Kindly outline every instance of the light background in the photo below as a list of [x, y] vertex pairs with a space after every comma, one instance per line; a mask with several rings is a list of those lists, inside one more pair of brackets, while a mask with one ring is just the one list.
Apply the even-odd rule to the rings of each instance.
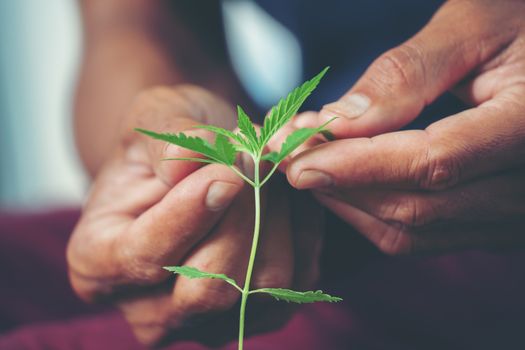
[[[76, 0], [0, 0], [0, 209], [47, 209], [66, 206], [78, 206], [86, 194], [87, 180], [75, 152], [72, 130], [72, 101], [75, 78], [81, 47], [81, 30]], [[261, 106], [268, 107], [298, 84], [301, 77], [301, 54], [299, 44], [291, 33], [250, 0], [224, 0], [223, 9], [228, 46], [236, 71], [244, 85]]]
[[30, 0], [1, 0], [0, 5], [0, 205], [5, 208], [38, 208], [76, 204], [83, 198], [85, 179], [74, 152], [70, 118], [71, 112], [72, 90], [77, 62], [80, 51], [80, 30], [76, 2], [71, 0], [48, 0], [44, 1]]

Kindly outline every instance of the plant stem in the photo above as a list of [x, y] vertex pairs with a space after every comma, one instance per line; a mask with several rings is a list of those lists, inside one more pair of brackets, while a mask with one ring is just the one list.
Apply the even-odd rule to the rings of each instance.
[[242, 350], [243, 348], [244, 330], [246, 305], [250, 290], [250, 285], [254, 264], [260, 232], [260, 192], [259, 163], [259, 159], [254, 159], [254, 184], [255, 210], [255, 218], [253, 236], [252, 245], [248, 264], [242, 296], [240, 310], [239, 335], [238, 349]]
[[261, 187], [270, 179], [273, 174], [277, 169], [280, 163], [276, 163], [272, 168], [268, 174], [260, 183], [260, 187]]

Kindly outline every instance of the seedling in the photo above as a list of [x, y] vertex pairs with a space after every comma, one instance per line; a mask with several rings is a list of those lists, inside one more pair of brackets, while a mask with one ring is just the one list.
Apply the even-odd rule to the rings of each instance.
[[[252, 243], [244, 285], [242, 289], [235, 280], [223, 274], [205, 272], [189, 266], [174, 266], [164, 267], [169, 271], [190, 278], [203, 278], [220, 279], [231, 285], [241, 293], [238, 349], [243, 350], [246, 305], [249, 296], [258, 293], [266, 293], [278, 300], [297, 303], [330, 302], [337, 302], [343, 299], [326, 294], [319, 290], [315, 291], [296, 291], [279, 288], [265, 288], [250, 290], [250, 285], [260, 232], [260, 191], [277, 169], [280, 163], [298, 147], [311, 137], [318, 133], [324, 133], [326, 124], [316, 128], [303, 128], [296, 130], [285, 139], [278, 152], [265, 152], [265, 147], [269, 141], [297, 112], [306, 99], [316, 87], [328, 69], [328, 67], [313, 78], [291, 92], [286, 98], [282, 99], [271, 110], [258, 134], [250, 119], [242, 108], [238, 105], [238, 127], [240, 131], [236, 133], [219, 127], [208, 125], [196, 126], [215, 133], [216, 137], [214, 144], [210, 144], [207, 140], [197, 137], [188, 136], [183, 133], [174, 134], [168, 133], [157, 133], [152, 131], [141, 129], [136, 130], [151, 137], [191, 150], [203, 156], [205, 158], [172, 158], [172, 160], [180, 160], [207, 163], [217, 163], [227, 166], [246, 182], [253, 187], [255, 203], [255, 219]], [[253, 159], [254, 167], [253, 179], [234, 166], [237, 155], [242, 152], [247, 154]], [[261, 177], [260, 166], [262, 161], [270, 161], [273, 165], [267, 175]]]

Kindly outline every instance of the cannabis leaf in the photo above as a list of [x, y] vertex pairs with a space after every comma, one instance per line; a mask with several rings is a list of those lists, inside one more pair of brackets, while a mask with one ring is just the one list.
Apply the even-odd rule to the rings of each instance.
[[306, 141], [313, 136], [318, 133], [323, 133], [326, 131], [324, 127], [335, 119], [334, 118], [317, 128], [304, 128], [298, 129], [293, 132], [289, 135], [287, 137], [283, 143], [279, 152], [270, 152], [262, 156], [261, 159], [270, 161], [276, 164], [279, 164], [283, 160], [290, 154], [298, 147]]
[[166, 270], [172, 272], [176, 274], [179, 274], [191, 279], [199, 279], [203, 278], [214, 279], [220, 279], [225, 281], [233, 286], [238, 290], [242, 291], [240, 287], [237, 284], [235, 280], [231, 278], [224, 274], [210, 273], [202, 271], [194, 267], [186, 266], [168, 266], [163, 268]]
[[258, 142], [257, 134], [253, 125], [250, 119], [241, 107], [237, 105], [238, 119], [238, 126], [241, 132], [245, 137], [247, 142], [251, 146], [253, 154], [256, 154], [261, 148]]
[[320, 81], [330, 67], [327, 67], [313, 78], [291, 92], [285, 99], [281, 99], [277, 105], [272, 108], [269, 115], [265, 119], [258, 142], [260, 148], [264, 147], [272, 136], [294, 116], [306, 99], [317, 86]]
[[287, 289], [277, 288], [263, 288], [261, 289], [254, 290], [250, 293], [265, 293], [269, 294], [276, 299], [291, 302], [302, 304], [303, 303], [326, 302], [337, 302], [342, 301], [342, 298], [332, 296], [328, 294], [323, 293], [321, 290], [313, 291], [300, 292]]
[[[162, 140], [193, 151], [202, 154], [210, 159], [204, 160], [197, 160], [202, 162], [219, 163], [231, 166], [234, 164], [236, 155], [236, 149], [234, 145], [230, 143], [227, 137], [217, 133], [215, 144], [213, 145], [206, 140], [199, 137], [188, 136], [183, 133], [174, 134], [170, 133], [158, 133], [143, 129], [137, 128], [135, 130], [156, 139]], [[197, 158], [184, 158], [194, 160]]]
[[[294, 90], [285, 98], [280, 100], [265, 119], [259, 135], [249, 117], [239, 105], [237, 109], [239, 133], [234, 132], [217, 126], [207, 125], [201, 125], [195, 127], [213, 132], [216, 136], [214, 145], [202, 138], [188, 136], [183, 133], [175, 134], [166, 133], [162, 134], [142, 129], [136, 130], [151, 137], [168, 142], [201, 154], [204, 158], [191, 157], [174, 159], [208, 163], [218, 163], [226, 165], [241, 178], [254, 188], [255, 214], [254, 230], [246, 275], [243, 289], [239, 287], [235, 280], [223, 274], [205, 272], [191, 266], [178, 266], [164, 267], [169, 271], [190, 278], [206, 278], [223, 280], [237, 289], [242, 295], [240, 308], [239, 329], [239, 350], [243, 349], [246, 304], [250, 294], [257, 293], [263, 293], [268, 294], [278, 300], [297, 303], [330, 302], [338, 302], [343, 299], [323, 293], [321, 290], [300, 292], [287, 289], [275, 288], [265, 288], [250, 290], [250, 285], [257, 249], [257, 244], [261, 230], [261, 189], [278, 168], [279, 163], [309, 138], [318, 133], [322, 133], [328, 139], [333, 137], [325, 127], [332, 120], [317, 128], [304, 128], [296, 130], [286, 137], [279, 151], [262, 154], [265, 147], [272, 136], [289, 121], [297, 112], [306, 99], [316, 87], [328, 69], [328, 67], [313, 78]], [[253, 160], [254, 166], [253, 178], [250, 178], [239, 169], [233, 165], [238, 151], [250, 154]], [[268, 160], [274, 163], [272, 169], [261, 178], [260, 167], [261, 160]]]
[[218, 135], [222, 135], [233, 140], [238, 143], [233, 144], [237, 152], [247, 152], [252, 153], [251, 146], [245, 139], [245, 138], [229, 130], [215, 126], [211, 125], [198, 125], [193, 128], [208, 130]]
[[231, 165], [235, 162], [236, 150], [233, 144], [231, 144], [226, 136], [222, 135], [216, 135], [215, 149], [220, 158], [224, 160], [226, 164]]

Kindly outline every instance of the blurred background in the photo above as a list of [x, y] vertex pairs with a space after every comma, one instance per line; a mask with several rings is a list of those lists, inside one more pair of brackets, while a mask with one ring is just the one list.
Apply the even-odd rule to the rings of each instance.
[[75, 154], [71, 124], [72, 96], [77, 63], [80, 56], [81, 41], [79, 17], [76, 2], [71, 0], [18, 0], [14, 1], [0, 1], [0, 207], [9, 209], [26, 208], [35, 209], [52, 206], [76, 205], [81, 201], [86, 185], [86, 179]]
[[[72, 108], [75, 79], [81, 51], [81, 25], [77, 2], [72, 0], [19, 0], [15, 1], [0, 1], [0, 209], [38, 209], [80, 205], [87, 187], [87, 179], [76, 155], [72, 130]], [[264, 108], [269, 107], [299, 83], [302, 78], [301, 51], [299, 43], [293, 34], [252, 1], [223, 0], [222, 5], [228, 46], [234, 67], [242, 82], [257, 103]]]

